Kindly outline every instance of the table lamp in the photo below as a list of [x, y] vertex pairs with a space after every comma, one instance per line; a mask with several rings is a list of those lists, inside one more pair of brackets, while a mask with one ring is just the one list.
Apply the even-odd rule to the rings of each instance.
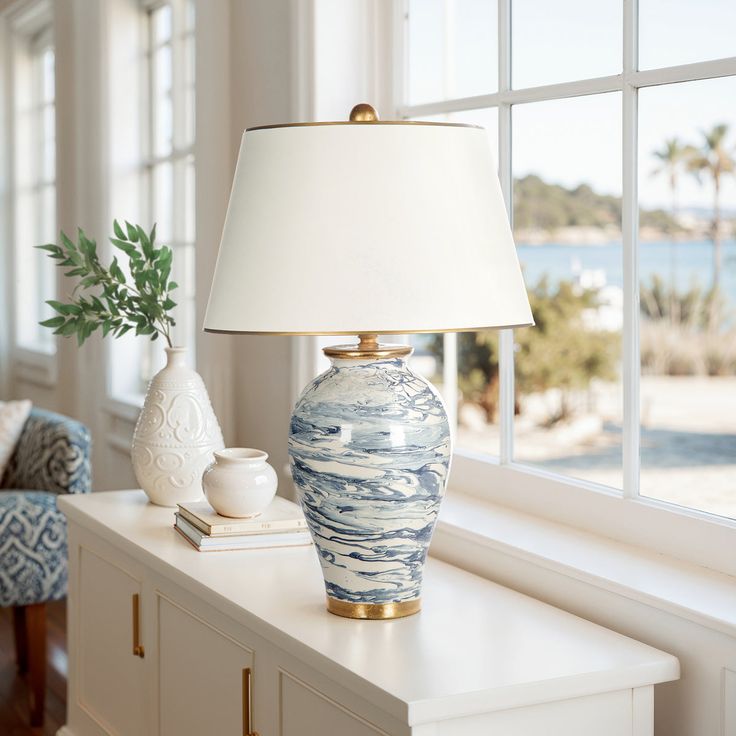
[[377, 619], [407, 616], [419, 611], [423, 566], [447, 480], [452, 450], [449, 422], [439, 392], [408, 365], [410, 346], [378, 343], [378, 335], [458, 331], [525, 326], [533, 321], [488, 140], [483, 128], [452, 123], [380, 121], [372, 107], [362, 103], [352, 110], [349, 121], [260, 126], [244, 131], [205, 321], [205, 332], [280, 335], [359, 335], [359, 343], [325, 348], [332, 366], [308, 385], [297, 402], [290, 421], [289, 452], [293, 478], [324, 573], [328, 611], [345, 617]]

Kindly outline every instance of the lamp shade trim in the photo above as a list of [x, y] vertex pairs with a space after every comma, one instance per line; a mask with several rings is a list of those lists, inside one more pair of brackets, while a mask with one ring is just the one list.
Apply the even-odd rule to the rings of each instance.
[[268, 130], [286, 128], [309, 127], [338, 126], [371, 126], [376, 125], [380, 126], [401, 125], [448, 127], [471, 128], [482, 129], [482, 127], [476, 125], [464, 123], [437, 122], [431, 121], [401, 120], [348, 120], [343, 121], [301, 122], [277, 124], [271, 124], [251, 127], [246, 129], [245, 133], [263, 130]]
[[205, 327], [204, 332], [216, 334], [230, 334], [276, 336], [350, 336], [363, 332], [367, 332], [384, 335], [428, 334], [452, 332], [477, 332], [487, 330], [514, 329], [532, 326], [536, 323], [532, 321], [515, 324], [501, 325], [489, 325], [474, 327], [430, 329], [417, 330], [401, 329], [384, 330], [378, 329], [356, 329], [337, 332], [307, 331], [300, 332], [292, 331], [248, 330], [231, 330], [217, 329]]

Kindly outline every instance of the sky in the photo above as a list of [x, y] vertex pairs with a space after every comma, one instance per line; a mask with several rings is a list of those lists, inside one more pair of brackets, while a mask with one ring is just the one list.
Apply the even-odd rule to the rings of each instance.
[[[515, 177], [533, 173], [571, 187], [585, 181], [602, 193], [621, 194], [621, 96], [619, 92], [557, 101], [525, 104], [513, 107], [513, 165]], [[623, 0], [512, 0], [512, 85], [518, 88], [621, 73]], [[409, 103], [420, 103], [446, 98], [497, 92], [497, 0], [411, 0], [409, 24]], [[642, 206], [670, 208], [671, 198], [667, 177], [650, 175], [657, 162], [651, 154], [668, 138], [676, 136], [685, 143], [700, 144], [703, 130], [721, 122], [730, 124], [729, 146], [736, 150], [736, 77], [643, 88], [639, 100], [639, 187]], [[644, 69], [736, 55], [736, 0], [639, 0], [639, 67]], [[712, 185], [700, 186], [692, 175], [680, 176], [679, 206], [711, 207]], [[497, 115], [493, 109], [451, 115], [449, 119], [485, 125], [494, 146], [497, 139]], [[736, 209], [736, 177], [725, 178], [722, 195], [723, 207]]]

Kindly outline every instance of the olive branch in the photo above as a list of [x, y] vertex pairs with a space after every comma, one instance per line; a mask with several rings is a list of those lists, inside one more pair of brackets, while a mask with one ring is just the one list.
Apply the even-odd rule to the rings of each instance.
[[125, 222], [125, 231], [116, 220], [113, 226], [115, 237], [110, 237], [110, 242], [127, 256], [127, 276], [115, 256], [106, 268], [100, 261], [95, 240], [87, 237], [82, 229], [78, 229], [78, 243], [74, 243], [62, 230], [60, 244], [44, 244], [36, 247], [47, 252], [59, 268], [69, 268], [64, 276], [80, 279], [66, 301], [49, 300], [45, 302], [59, 314], [39, 323], [44, 327], [53, 328], [54, 334], [66, 337], [76, 335], [80, 347], [92, 333], [101, 328], [103, 336], [110, 334], [117, 338], [132, 330], [155, 341], [161, 334], [171, 348], [170, 330], [176, 323], [170, 312], [176, 305], [169, 294], [179, 285], [169, 280], [173, 255], [170, 247], [155, 247], [156, 225], [148, 235], [142, 227]]

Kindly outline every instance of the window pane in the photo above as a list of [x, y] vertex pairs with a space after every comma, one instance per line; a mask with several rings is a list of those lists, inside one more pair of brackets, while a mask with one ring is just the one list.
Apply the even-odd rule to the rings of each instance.
[[160, 241], [165, 243], [173, 238], [173, 186], [172, 163], [165, 162], [157, 165], [152, 169], [153, 189], [153, 205], [152, 218], [157, 224], [157, 236]]
[[151, 14], [153, 29], [153, 41], [156, 45], [164, 43], [170, 39], [172, 34], [172, 10], [171, 6], [167, 4], [160, 7], [152, 11]]
[[[450, 417], [457, 421], [456, 447], [498, 456], [500, 446], [498, 420], [498, 403], [499, 399], [498, 380], [498, 336], [496, 330], [476, 333], [461, 333], [447, 337], [440, 335], [425, 339], [420, 345], [428, 348], [438, 362], [435, 372], [436, 380], [440, 381]], [[478, 125], [486, 129], [491, 149], [496, 159], [498, 148], [498, 112], [496, 108], [486, 108], [421, 118], [427, 120]], [[446, 374], [456, 371], [456, 378]], [[447, 354], [448, 349], [452, 351], [452, 356]]]
[[53, 102], [55, 95], [55, 62], [54, 51], [49, 48], [44, 51], [41, 58], [42, 89], [41, 102]]
[[639, 46], [640, 68], [647, 69], [728, 57], [736, 56], [736, 3], [729, 0], [639, 0], [640, 42]]
[[174, 315], [177, 324], [172, 331], [173, 342], [178, 345], [194, 346], [196, 337], [195, 294], [195, 254], [193, 245], [183, 245], [174, 247], [172, 277], [180, 286], [173, 292], [173, 298], [177, 305]]
[[172, 89], [172, 70], [171, 47], [167, 45], [156, 50], [153, 59], [153, 94], [152, 98], [153, 132], [153, 154], [160, 156], [168, 155], [172, 151], [173, 129]]
[[621, 95], [616, 93], [516, 106], [513, 110], [514, 233], [537, 326], [514, 331], [517, 415], [515, 423], [515, 459], [557, 472], [619, 488], [622, 484], [621, 436], [622, 412], [620, 348], [622, 319], [621, 174]]
[[47, 181], [53, 180], [55, 176], [55, 155], [56, 151], [55, 138], [55, 109], [52, 105], [48, 105], [43, 108], [41, 116], [42, 120], [41, 127], [41, 169], [40, 174], [42, 180]]
[[181, 138], [182, 136], [181, 146], [187, 146], [194, 142], [195, 128], [195, 52], [194, 37], [190, 35], [183, 39], [183, 49], [185, 64], [185, 69], [183, 93], [184, 97], [183, 106], [183, 120]]
[[190, 31], [194, 29], [195, 25], [195, 21], [196, 13], [195, 4], [194, 0], [186, 0], [185, 7], [184, 28], [186, 31]]
[[622, 0], [558, 0], [552, 3], [547, 0], [513, 0], [512, 44], [513, 54], [512, 75], [514, 88], [538, 86], [572, 80], [598, 77], [620, 73], [622, 68]]
[[640, 123], [639, 144], [641, 324], [641, 494], [721, 515], [736, 518], [736, 179], [730, 171], [736, 166], [736, 78], [726, 78], [641, 89], [639, 107]]
[[409, 104], [492, 93], [498, 89], [497, 42], [497, 4], [495, 0], [410, 0], [408, 22], [409, 68]]
[[183, 214], [184, 230], [183, 234], [184, 240], [188, 243], [193, 243], [196, 237], [195, 220], [196, 215], [195, 208], [196, 204], [195, 199], [195, 173], [193, 157], [189, 157], [184, 164], [184, 210]]

